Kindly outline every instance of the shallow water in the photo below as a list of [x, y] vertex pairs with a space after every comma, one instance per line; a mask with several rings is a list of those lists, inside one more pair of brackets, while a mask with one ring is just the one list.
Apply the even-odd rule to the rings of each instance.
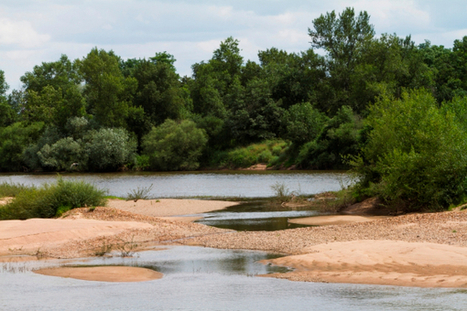
[[106, 265], [113, 264], [149, 267], [164, 273], [164, 278], [157, 280], [138, 283], [111, 283], [86, 281], [34, 274], [30, 269], [60, 264], [59, 261], [9, 264], [0, 267], [0, 310], [311, 310], [464, 310], [467, 299], [467, 292], [463, 290], [408, 288], [402, 287], [294, 282], [253, 276], [259, 274], [268, 273], [270, 268], [255, 262], [271, 256], [261, 252], [222, 250], [185, 246], [181, 247], [171, 247], [165, 250], [141, 252], [135, 258], [119, 258], [66, 261], [67, 264]]
[[291, 210], [287, 207], [283, 207], [279, 204], [266, 200], [255, 199], [248, 202], [226, 208], [226, 209], [196, 215], [204, 218], [195, 222], [215, 227], [240, 231], [272, 231], [290, 229], [302, 227], [307, 227], [307, 226], [289, 223], [288, 220], [294, 218], [316, 216], [321, 214], [315, 210]]
[[[326, 191], [333, 191], [340, 190], [342, 185], [348, 185], [350, 182], [348, 174], [344, 172], [328, 171], [226, 171], [214, 172], [209, 171], [205, 172], [177, 172], [173, 173], [136, 172], [120, 173], [62, 174], [62, 178], [83, 179], [94, 184], [99, 188], [108, 190], [110, 195], [125, 197], [130, 190], [153, 185], [150, 197], [154, 198], [175, 197], [237, 197], [254, 198], [275, 196], [271, 186], [277, 183], [283, 183], [291, 191], [295, 191], [301, 194], [314, 194]], [[55, 182], [57, 174], [0, 174], [0, 183], [9, 181], [31, 185]]]

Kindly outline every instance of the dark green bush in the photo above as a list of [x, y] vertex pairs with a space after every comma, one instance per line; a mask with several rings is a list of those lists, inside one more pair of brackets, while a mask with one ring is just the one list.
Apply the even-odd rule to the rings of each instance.
[[370, 109], [370, 113], [366, 122], [368, 127], [372, 129], [368, 134], [368, 142], [362, 149], [362, 155], [353, 160], [354, 169], [361, 177], [356, 189], [358, 195], [378, 196], [388, 203], [406, 211], [416, 211], [424, 209], [443, 209], [460, 202], [465, 198], [467, 187], [467, 136], [465, 131], [458, 121], [454, 109], [448, 109], [444, 111], [440, 109], [431, 94], [426, 91], [411, 91], [403, 93], [402, 99], [393, 99], [387, 96], [380, 98]]
[[198, 129], [193, 121], [185, 120], [180, 123], [167, 119], [164, 123], [157, 127], [152, 129], [150, 133], [143, 137], [143, 154], [149, 156], [149, 161], [151, 169], [166, 171], [179, 170], [193, 170], [199, 167], [198, 160], [207, 142], [207, 136], [204, 130]]
[[51, 218], [58, 214], [70, 209], [87, 206], [100, 206], [105, 205], [106, 201], [104, 197], [106, 191], [97, 189], [96, 187], [83, 181], [69, 181], [59, 178], [55, 184], [46, 184], [38, 188], [32, 187], [24, 189], [17, 194], [14, 200], [0, 209], [0, 219], [17, 219], [40, 218]]
[[89, 157], [88, 164], [88, 168], [95, 170], [114, 170], [127, 164], [134, 163], [136, 154], [137, 141], [124, 129], [120, 128], [104, 128], [97, 131], [90, 131], [85, 139], [87, 140], [85, 149]]

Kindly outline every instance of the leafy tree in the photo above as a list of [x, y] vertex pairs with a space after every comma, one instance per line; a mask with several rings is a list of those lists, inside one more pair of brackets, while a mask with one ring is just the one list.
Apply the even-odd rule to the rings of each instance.
[[379, 196], [389, 204], [401, 208], [406, 211], [414, 211], [427, 208], [436, 209], [446, 208], [450, 205], [463, 200], [467, 189], [467, 157], [465, 151], [467, 147], [467, 138], [465, 130], [461, 127], [456, 119], [455, 112], [441, 110], [430, 93], [424, 90], [403, 92], [401, 99], [394, 99], [389, 96], [382, 96], [371, 109], [366, 123], [371, 130], [368, 135], [368, 142], [362, 149], [362, 156], [357, 158], [353, 163], [355, 169], [361, 176], [357, 189], [359, 194], [374, 195]]
[[326, 116], [317, 110], [309, 103], [304, 103], [300, 104], [297, 104], [290, 107], [284, 117], [286, 126], [286, 131], [285, 136], [294, 143], [300, 145], [307, 142], [315, 140], [321, 132], [327, 120]]
[[207, 141], [207, 138], [204, 130], [198, 129], [193, 121], [184, 120], [180, 123], [167, 119], [163, 124], [158, 127], [153, 128], [151, 132], [143, 138], [143, 154], [149, 156], [150, 167], [153, 169], [166, 171], [175, 170], [193, 170], [199, 167], [198, 160]]
[[125, 78], [122, 73], [119, 66], [119, 59], [112, 51], [108, 52], [94, 48], [86, 57], [77, 62], [80, 72], [83, 76], [86, 82], [84, 92], [88, 107], [88, 111], [93, 114], [96, 120], [101, 126], [108, 127], [120, 127], [125, 126], [125, 121], [128, 114], [128, 106], [131, 101], [137, 86], [137, 80], [131, 77]]
[[142, 59], [134, 71], [134, 76], [138, 83], [134, 100], [134, 106], [143, 108], [145, 114], [149, 117], [149, 121], [154, 125], [158, 125], [164, 122], [167, 118], [176, 119], [180, 119], [184, 116], [185, 110], [185, 103], [178, 75], [174, 70], [173, 65], [164, 61], [155, 62]]
[[51, 145], [47, 144], [42, 147], [37, 153], [40, 160], [41, 166], [47, 168], [55, 170], [72, 170], [72, 163], [78, 163], [81, 169], [86, 167], [87, 159], [87, 155], [81, 140], [76, 141], [71, 137], [67, 137], [57, 141], [57, 142]]
[[4, 127], [10, 125], [16, 121], [17, 117], [16, 115], [17, 113], [7, 100], [6, 91], [7, 91], [9, 87], [5, 80], [4, 72], [0, 69], [0, 127]]
[[343, 106], [338, 111], [335, 116], [327, 121], [319, 136], [314, 140], [306, 143], [300, 148], [299, 153], [296, 159], [296, 163], [302, 168], [321, 169], [347, 169], [348, 165], [342, 159], [352, 155], [357, 155], [360, 147], [360, 132], [362, 128], [362, 123], [360, 117], [354, 114], [353, 110], [347, 106]]
[[0, 171], [17, 171], [24, 170], [23, 153], [28, 145], [37, 140], [44, 128], [44, 124], [39, 122], [26, 125], [20, 122], [17, 122], [4, 128], [0, 128]]
[[104, 171], [115, 170], [133, 162], [136, 154], [137, 141], [125, 129], [119, 128], [103, 128], [97, 131], [95, 130], [88, 132], [85, 138], [86, 143], [85, 150], [89, 157], [88, 167], [93, 170]]

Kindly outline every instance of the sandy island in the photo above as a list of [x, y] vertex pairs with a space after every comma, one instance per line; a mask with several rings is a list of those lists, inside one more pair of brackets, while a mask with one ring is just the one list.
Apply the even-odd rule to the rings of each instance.
[[[218, 201], [213, 203], [201, 200], [160, 200], [162, 201], [110, 202], [110, 207], [99, 207], [92, 211], [86, 208], [72, 210], [62, 219], [32, 219], [24, 221], [0, 221], [0, 260], [7, 261], [18, 260], [18, 255], [27, 255], [35, 257], [72, 258], [101, 255], [104, 248], [111, 254], [126, 247], [133, 251], [145, 249], [149, 245], [198, 245], [217, 248], [258, 250], [278, 253], [286, 256], [264, 263], [288, 266], [296, 269], [292, 273], [268, 275], [298, 281], [337, 282], [432, 287], [467, 287], [467, 212], [460, 211], [428, 214], [412, 214], [361, 222], [361, 218], [354, 218], [357, 222], [316, 227], [293, 229], [271, 232], [238, 232], [214, 228], [199, 224], [179, 221], [174, 218], [159, 218], [198, 213], [210, 210], [224, 208], [236, 203]], [[114, 204], [121, 204], [116, 209]]]

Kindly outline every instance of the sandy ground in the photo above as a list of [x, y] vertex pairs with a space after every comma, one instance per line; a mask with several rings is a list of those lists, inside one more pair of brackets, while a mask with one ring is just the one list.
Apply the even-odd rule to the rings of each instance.
[[138, 200], [137, 202], [114, 199], [108, 201], [107, 206], [118, 209], [152, 217], [166, 217], [184, 215], [189, 215], [210, 212], [210, 211], [219, 210], [239, 204], [238, 202], [233, 202], [210, 200], [199, 200], [185, 199], [187, 200], [173, 199], [147, 200]]
[[287, 256], [269, 262], [296, 268], [294, 272], [272, 276], [300, 281], [312, 281], [440, 287], [467, 287], [467, 212], [462, 211], [426, 214], [413, 214], [379, 219], [371, 221], [269, 232], [242, 232], [213, 228], [199, 224], [178, 221], [173, 218], [163, 219], [151, 216], [156, 215], [165, 217], [180, 214], [191, 214], [213, 208], [207, 201], [190, 200], [181, 202], [173, 201], [167, 205], [144, 202], [120, 202], [122, 209], [98, 207], [92, 213], [88, 208], [75, 209], [69, 212], [64, 219], [35, 219], [24, 221], [0, 221], [0, 255], [11, 260], [13, 255], [33, 255], [37, 257], [74, 258], [87, 256], [110, 255], [116, 252], [131, 252], [147, 248], [152, 245], [198, 245], [215, 248], [260, 250], [282, 254]]
[[384, 216], [368, 216], [346, 215], [333, 215], [329, 216], [318, 216], [301, 218], [289, 219], [289, 223], [317, 226], [330, 225], [337, 225], [357, 223], [371, 221], [384, 218]]
[[353, 241], [317, 245], [306, 250], [307, 254], [292, 256], [288, 256], [273, 260], [262, 262], [295, 268], [295, 272], [284, 274], [276, 274], [275, 277], [298, 281], [312, 281], [346, 283], [381, 284], [403, 286], [434, 287], [467, 287], [467, 248], [433, 243], [413, 243], [398, 241]]
[[103, 267], [64, 267], [40, 269], [33, 272], [44, 275], [55, 276], [68, 278], [72, 278], [90, 281], [113, 282], [135, 282], [148, 281], [163, 278], [162, 274], [153, 270], [144, 268], [123, 266], [107, 266]]

